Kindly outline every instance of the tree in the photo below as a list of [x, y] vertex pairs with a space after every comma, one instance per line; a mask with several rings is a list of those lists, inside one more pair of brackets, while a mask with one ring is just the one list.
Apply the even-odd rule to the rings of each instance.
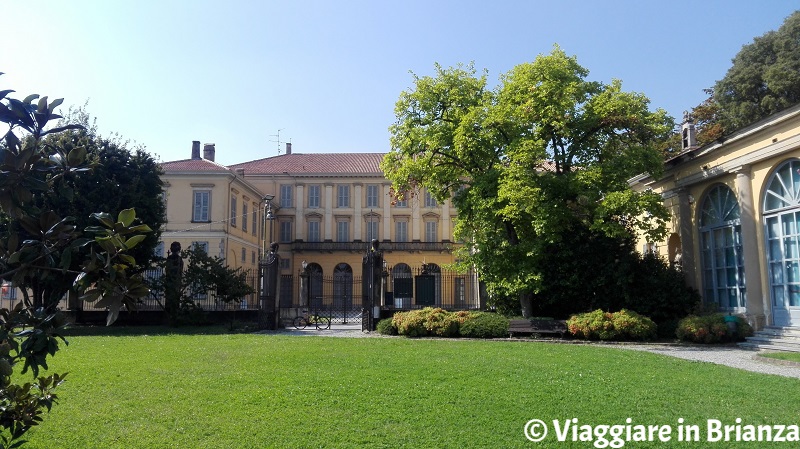
[[769, 31], [741, 49], [732, 61], [732, 65], [723, 79], [717, 81], [714, 87], [714, 98], [722, 112], [721, 121], [726, 133], [736, 130], [800, 102], [800, 11], [792, 13], [777, 31]]
[[[35, 382], [17, 383], [22, 379], [13, 372], [22, 363], [22, 375], [30, 370], [35, 378], [41, 369], [47, 369], [47, 359], [59, 351], [59, 331], [65, 322], [60, 312], [34, 303], [31, 292], [37, 280], [46, 279], [60, 285], [68, 285], [66, 292], [88, 300], [99, 300], [98, 304], [109, 308], [108, 322], [113, 323], [122, 307], [134, 307], [139, 298], [149, 292], [139, 278], [129, 272], [137, 263], [127, 252], [141, 242], [150, 229], [145, 225], [135, 223], [136, 215], [132, 209], [123, 210], [114, 218], [105, 212], [92, 214], [95, 225], [79, 231], [73, 217], [64, 216], [43, 205], [42, 197], [57, 196], [56, 187], [64, 178], [80, 176], [92, 167], [86, 163], [86, 149], [77, 146], [69, 151], [47, 142], [46, 136], [80, 128], [80, 124], [48, 128], [51, 121], [61, 117], [53, 112], [63, 101], [31, 95], [22, 100], [10, 98], [11, 90], [1, 90], [0, 95], [0, 122], [7, 126], [0, 147], [0, 205], [3, 229], [0, 233], [0, 278], [21, 289], [23, 300], [12, 309], [0, 309], [0, 443], [4, 447], [20, 447], [25, 432], [41, 421], [44, 410], [50, 410], [57, 398], [53, 390], [63, 382], [64, 376], [57, 374], [39, 377]], [[81, 254], [77, 270], [71, 269], [74, 254]], [[87, 252], [76, 252], [84, 247]]]
[[[640, 173], [660, 174], [662, 159], [657, 143], [667, 137], [673, 123], [663, 110], [648, 111], [649, 100], [641, 94], [623, 92], [620, 80], [607, 84], [585, 80], [589, 72], [556, 46], [550, 55], [536, 57], [534, 62], [519, 65], [503, 76], [498, 88], [487, 90], [485, 73], [478, 78], [472, 65], [446, 69], [436, 65], [436, 77], [414, 77], [415, 90], [402, 92], [395, 108], [397, 122], [390, 127], [392, 148], [381, 165], [397, 192], [411, 191], [424, 186], [440, 201], [450, 198], [458, 211], [455, 238], [468, 243], [460, 255], [464, 266], [475, 266], [489, 289], [499, 295], [519, 295], [523, 313], [531, 314], [533, 294], [542, 289], [540, 265], [546, 246], [562, 243], [565, 236], [586, 231], [623, 239], [638, 231], [655, 240], [664, 235], [667, 212], [658, 196], [650, 192], [636, 193], [629, 188], [627, 180]], [[569, 252], [572, 248], [561, 244], [560, 250]]]
[[[254, 288], [248, 283], [247, 274], [241, 267], [234, 269], [229, 268], [221, 258], [209, 256], [202, 248], [196, 246], [180, 252], [180, 258], [189, 260], [181, 276], [177, 277], [178, 286], [170, 286], [168, 282], [176, 280], [167, 275], [152, 279], [150, 285], [153, 291], [166, 300], [162, 307], [167, 315], [167, 320], [173, 325], [201, 321], [202, 309], [197, 303], [197, 299], [213, 290], [216, 301], [228, 304], [239, 300], [255, 292]], [[170, 288], [174, 288], [177, 295], [178, 304], [171, 306], [167, 304]], [[159, 264], [163, 269], [168, 263], [165, 258]], [[167, 273], [168, 269], [163, 270]]]
[[[58, 149], [67, 155], [74, 150], [85, 155], [85, 163], [89, 170], [82, 171], [78, 177], [69, 172], [52, 181], [54, 195], [35, 195], [32, 203], [42, 210], [50, 210], [63, 217], [73, 217], [72, 223], [78, 229], [85, 229], [93, 224], [92, 213], [100, 209], [116, 217], [124, 209], [134, 208], [137, 212], [138, 223], [147, 225], [151, 230], [139, 244], [129, 250], [128, 254], [138, 261], [138, 266], [130, 269], [139, 270], [150, 265], [155, 257], [155, 248], [159, 241], [160, 231], [165, 221], [165, 214], [160, 167], [150, 155], [140, 147], [130, 152], [120, 137], [105, 138], [97, 135], [95, 125], [89, 125], [88, 115], [83, 108], [72, 110], [58, 121], [57, 126], [68, 128], [61, 132], [45, 135], [43, 145]], [[80, 269], [80, 264], [88, 254], [89, 247], [74, 247], [59, 264], [69, 270], [58, 276], [47, 276], [32, 278], [30, 283], [33, 306], [52, 309], [70, 289]], [[68, 277], [65, 273], [73, 273], [73, 278]]]

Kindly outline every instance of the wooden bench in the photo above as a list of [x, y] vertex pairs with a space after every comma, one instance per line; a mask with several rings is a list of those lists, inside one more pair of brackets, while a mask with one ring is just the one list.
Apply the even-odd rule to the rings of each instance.
[[546, 320], [534, 319], [530, 320], [526, 319], [513, 319], [509, 321], [509, 333], [511, 337], [518, 335], [547, 334], [558, 334], [562, 339], [567, 330], [566, 323], [562, 320]]

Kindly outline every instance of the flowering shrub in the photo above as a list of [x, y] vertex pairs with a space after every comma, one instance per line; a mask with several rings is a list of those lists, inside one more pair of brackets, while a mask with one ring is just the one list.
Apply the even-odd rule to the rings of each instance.
[[[466, 311], [449, 312], [440, 308], [427, 307], [419, 310], [395, 313], [391, 320], [384, 320], [378, 323], [378, 332], [390, 335], [401, 335], [411, 337], [433, 336], [440, 337], [457, 337], [462, 336], [474, 338], [491, 338], [508, 336], [508, 321], [505, 317], [493, 313]], [[384, 325], [383, 321], [388, 321]]]
[[720, 312], [714, 314], [699, 316], [689, 316], [681, 320], [678, 324], [676, 332], [677, 337], [683, 341], [708, 344], [713, 343], [736, 341], [741, 341], [746, 337], [751, 336], [753, 332], [752, 328], [742, 317], [736, 316], [732, 318], [736, 324], [736, 330], [732, 333], [725, 320], [726, 316]]
[[454, 337], [458, 336], [458, 331], [461, 317], [459, 317], [455, 314], [440, 308], [427, 307], [422, 309], [413, 311], [396, 313], [392, 319], [392, 324], [397, 328], [398, 334], [413, 337], [427, 336]]
[[605, 312], [599, 309], [591, 312], [572, 316], [567, 322], [567, 327], [570, 333], [577, 338], [607, 340], [646, 340], [653, 339], [656, 335], [657, 326], [651, 319], [625, 309], [615, 313]]

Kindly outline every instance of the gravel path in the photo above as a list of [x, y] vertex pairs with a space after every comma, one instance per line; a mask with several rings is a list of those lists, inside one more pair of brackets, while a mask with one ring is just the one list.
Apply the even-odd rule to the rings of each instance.
[[754, 372], [778, 375], [788, 377], [800, 378], [800, 365], [789, 362], [785, 363], [779, 360], [769, 359], [758, 356], [760, 351], [727, 346], [717, 347], [673, 345], [647, 345], [628, 344], [612, 346], [624, 349], [645, 351], [689, 360], [719, 364]]
[[[683, 359], [724, 365], [749, 371], [795, 378], [800, 378], [800, 364], [770, 359], [758, 356], [760, 351], [730, 346], [699, 346], [660, 344], [597, 344], [600, 346], [620, 349], [644, 351]], [[311, 328], [304, 330], [288, 329], [277, 331], [282, 334], [301, 336], [316, 336], [362, 338], [368, 337], [391, 338], [401, 338], [399, 337], [387, 337], [374, 332], [362, 332], [360, 324], [351, 325], [332, 325], [331, 329], [321, 331]], [[548, 344], [544, 341], [528, 340], [528, 341]]]

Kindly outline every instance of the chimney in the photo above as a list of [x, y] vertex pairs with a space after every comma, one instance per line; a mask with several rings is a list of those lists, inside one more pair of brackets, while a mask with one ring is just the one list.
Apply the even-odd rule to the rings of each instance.
[[213, 143], [206, 143], [205, 145], [204, 143], [203, 154], [203, 158], [210, 161], [214, 161], [215, 159], [215, 144]]
[[194, 141], [193, 140], [192, 145], [191, 159], [200, 159], [200, 142], [198, 141]]
[[684, 111], [684, 118], [681, 127], [682, 140], [681, 151], [684, 151], [697, 148], [698, 146], [696, 138], [696, 130], [693, 116], [688, 111]]
[[291, 142], [287, 142], [286, 145], [286, 152], [284, 152], [288, 155], [292, 153], [292, 146]]

